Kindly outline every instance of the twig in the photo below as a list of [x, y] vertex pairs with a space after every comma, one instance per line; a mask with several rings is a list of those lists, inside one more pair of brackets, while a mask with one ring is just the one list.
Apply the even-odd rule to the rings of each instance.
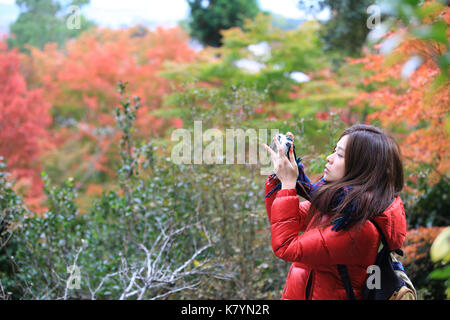
[[72, 279], [73, 272], [74, 272], [79, 255], [83, 249], [83, 244], [79, 249], [75, 257], [74, 263], [73, 264], [73, 268], [72, 268], [70, 273], [69, 278], [66, 283], [65, 291], [63, 299], [66, 300], [67, 300], [68, 288], [68, 283], [70, 279]]

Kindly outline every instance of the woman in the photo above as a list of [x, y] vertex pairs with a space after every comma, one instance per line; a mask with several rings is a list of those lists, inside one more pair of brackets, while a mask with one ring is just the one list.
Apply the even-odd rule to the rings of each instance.
[[[273, 250], [276, 256], [284, 260], [293, 262], [289, 271], [281, 299], [347, 299], [347, 294], [338, 271], [337, 265], [346, 265], [356, 299], [361, 299], [368, 274], [367, 268], [374, 264], [380, 242], [380, 236], [375, 226], [369, 219], [373, 219], [381, 229], [388, 242], [390, 250], [400, 249], [406, 234], [406, 218], [402, 201], [398, 195], [403, 186], [403, 170], [398, 144], [388, 135], [376, 127], [367, 125], [354, 125], [343, 132], [333, 153], [328, 156], [323, 177], [315, 184], [311, 185], [303, 170], [303, 166], [295, 159], [291, 147], [289, 159], [282, 151], [279, 142], [275, 139], [281, 158], [264, 143], [263, 147], [271, 154], [275, 173], [265, 182], [265, 191], [268, 195], [281, 181], [281, 190], [275, 190], [265, 201], [268, 217], [271, 224], [271, 238]], [[295, 184], [302, 182], [306, 191], [304, 197], [311, 200], [300, 203]]]

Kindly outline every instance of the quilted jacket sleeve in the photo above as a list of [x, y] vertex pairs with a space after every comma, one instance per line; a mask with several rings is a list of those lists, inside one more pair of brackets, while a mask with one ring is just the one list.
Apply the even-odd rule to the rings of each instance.
[[358, 264], [365, 263], [369, 264], [374, 261], [369, 261], [373, 255], [367, 252], [377, 251], [378, 243], [378, 234], [374, 226], [368, 222], [362, 226], [359, 230], [353, 228], [336, 232], [331, 230], [332, 226], [324, 228], [313, 228], [299, 235], [299, 233], [304, 227], [304, 218], [307, 216], [299, 210], [299, 200], [295, 189], [285, 189], [278, 192], [268, 212], [271, 225], [271, 238], [273, 251], [277, 257], [287, 261], [296, 261], [311, 265], [330, 264]]
[[[294, 210], [293, 215], [295, 215], [298, 221], [299, 225], [299, 231], [304, 231], [306, 227], [305, 223], [307, 212], [309, 208], [310, 202], [306, 201], [299, 203], [299, 198], [296, 192], [296, 189], [286, 189], [282, 190], [277, 190], [269, 197], [265, 199], [265, 204], [268, 217], [271, 222], [271, 214], [272, 208], [274, 201], [278, 196], [278, 195], [283, 196], [288, 194], [293, 202], [295, 202], [295, 206]], [[265, 184], [265, 195], [275, 186], [280, 182], [278, 178], [274, 178], [270, 179], [270, 175]]]
[[[275, 198], [276, 198], [277, 193], [281, 190], [275, 190], [271, 195], [270, 197], [265, 198], [265, 203], [267, 214], [270, 222], [271, 212], [271, 207]], [[266, 194], [276, 186], [280, 181], [276, 176], [272, 178], [269, 176], [265, 183], [265, 190], [264, 194]]]

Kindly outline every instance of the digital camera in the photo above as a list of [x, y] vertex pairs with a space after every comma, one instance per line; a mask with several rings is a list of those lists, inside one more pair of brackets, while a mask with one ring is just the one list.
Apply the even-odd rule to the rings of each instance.
[[[274, 136], [278, 141], [282, 147], [283, 152], [285, 153], [289, 160], [289, 151], [294, 142], [292, 137], [291, 136], [287, 136], [283, 134], [278, 134]], [[276, 152], [279, 157], [278, 150], [276, 143], [272, 140], [270, 147], [270, 148]], [[295, 144], [293, 148], [294, 150], [294, 157], [295, 155]]]

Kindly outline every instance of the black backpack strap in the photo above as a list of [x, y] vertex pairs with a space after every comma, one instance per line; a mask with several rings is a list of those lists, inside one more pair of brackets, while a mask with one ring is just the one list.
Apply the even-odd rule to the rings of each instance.
[[[347, 294], [347, 297], [351, 300], [356, 300], [353, 289], [351, 285], [350, 279], [346, 265], [337, 265], [338, 272], [340, 276]], [[376, 228], [381, 238], [381, 242], [384, 246], [390, 250], [386, 239], [384, 234], [381, 229], [376, 222], [372, 219], [369, 219]], [[403, 251], [399, 249], [393, 251], [402, 256], [403, 256]]]
[[[347, 267], [346, 265], [337, 265], [338, 272], [340, 276], [347, 294], [348, 299], [350, 300], [354, 300], [356, 299], [351, 283]], [[374, 225], [378, 231], [381, 237], [381, 240], [384, 246], [387, 246], [387, 242], [385, 238], [383, 233], [378, 225], [371, 219], [370, 220]]]
[[337, 268], [342, 281], [347, 294], [348, 299], [351, 300], [356, 300], [356, 298], [351, 284], [350, 279], [346, 265], [339, 264], [341, 265], [337, 265]]

